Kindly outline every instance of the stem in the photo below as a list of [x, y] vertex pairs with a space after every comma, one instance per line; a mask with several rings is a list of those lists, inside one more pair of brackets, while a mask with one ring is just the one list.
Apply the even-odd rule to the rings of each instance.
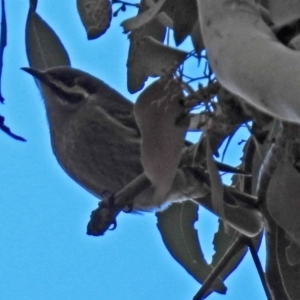
[[209, 275], [205, 281], [200, 289], [194, 297], [193, 300], [200, 300], [204, 297], [215, 280], [220, 274], [234, 255], [240, 251], [245, 245], [245, 238], [243, 235], [239, 235], [233, 243], [213, 270]]
[[268, 300], [272, 300], [272, 296], [269, 289], [266, 279], [264, 271], [262, 267], [261, 262], [259, 258], [256, 250], [251, 239], [249, 239], [248, 242], [248, 246], [249, 248], [254, 262], [259, 275], [265, 292]]

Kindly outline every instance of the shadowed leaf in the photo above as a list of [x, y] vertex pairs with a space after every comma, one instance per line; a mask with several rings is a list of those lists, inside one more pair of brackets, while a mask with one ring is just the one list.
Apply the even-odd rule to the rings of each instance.
[[140, 95], [135, 103], [134, 110], [135, 116], [142, 135], [142, 154], [141, 158], [145, 173], [156, 189], [154, 199], [155, 203], [161, 203], [165, 195], [170, 189], [177, 170], [181, 152], [184, 145], [184, 138], [189, 122], [188, 118], [176, 125], [176, 119], [182, 113], [184, 109], [179, 102], [182, 96], [181, 90], [178, 82], [174, 81], [165, 82], [158, 80], [145, 89]]
[[289, 241], [284, 230], [277, 225], [277, 232], [276, 249], [277, 261], [281, 277], [285, 290], [285, 292], [289, 295], [290, 299], [300, 299], [300, 284], [299, 286], [300, 278], [300, 264], [294, 265], [290, 265], [287, 259], [286, 252], [287, 247], [289, 247]]
[[210, 144], [210, 139], [209, 134], [207, 134], [206, 157], [207, 163], [207, 167], [209, 174], [211, 186], [211, 198], [213, 209], [217, 214], [219, 216], [223, 219], [225, 214], [224, 211], [224, 202], [223, 198], [224, 192], [223, 186], [219, 173], [219, 171], [215, 162], [213, 156]]
[[[229, 226], [224, 226], [224, 222], [219, 218], [219, 228], [214, 237], [214, 241], [213, 241], [215, 253], [212, 260], [211, 266], [214, 267], [217, 265], [229, 248], [239, 235], [240, 233], [233, 228]], [[230, 261], [221, 273], [220, 277], [224, 280], [236, 269], [244, 257], [247, 252], [247, 246], [246, 246], [236, 254]], [[254, 245], [258, 251], [260, 245], [263, 234], [261, 234], [253, 239]]]
[[289, 264], [294, 266], [300, 263], [300, 247], [292, 240], [290, 240], [290, 244], [286, 249], [286, 257], [288, 261]]
[[[144, 63], [140, 64], [143, 59], [151, 61], [152, 56], [146, 58], [146, 56], [142, 41], [145, 37], [149, 36], [152, 37], [158, 41], [163, 41], [164, 39], [166, 30], [164, 26], [156, 18], [143, 26], [137, 29], [131, 31], [129, 35], [129, 39], [130, 43], [127, 62], [127, 85], [129, 93], [134, 93], [140, 90], [144, 87], [144, 83], [148, 76], [147, 71], [144, 70]], [[145, 2], [141, 1], [141, 6], [139, 10], [139, 14], [145, 10]]]
[[150, 76], [154, 77], [157, 76], [174, 71], [182, 61], [186, 58], [187, 54], [186, 52], [169, 47], [164, 45], [150, 36], [139, 39], [138, 50], [135, 54], [130, 60], [127, 65], [130, 70], [130, 74], [128, 78], [130, 86], [129, 89], [130, 92], [135, 92], [142, 88], [146, 79]]
[[27, 56], [30, 66], [40, 70], [44, 70], [52, 67], [61, 65], [65, 65], [69, 66], [70, 62], [69, 57], [63, 45], [58, 37], [51, 27], [34, 11], [35, 6], [31, 6], [29, 10], [26, 25], [26, 31], [25, 35], [26, 41], [26, 48]]
[[[212, 69], [221, 85], [232, 93], [242, 98], [251, 105], [269, 115], [286, 121], [300, 123], [300, 111], [299, 100], [300, 86], [293, 81], [299, 76], [300, 60], [300, 52], [291, 50], [278, 41], [274, 33], [261, 17], [260, 12], [254, 1], [236, 1], [220, 0], [213, 3], [209, 0], [198, 0], [198, 9], [202, 35], [206, 48], [207, 55]], [[278, 1], [278, 3], [297, 3], [294, 1]]]
[[202, 37], [200, 26], [200, 24], [199, 19], [194, 25], [190, 34], [191, 34], [191, 37], [193, 45], [196, 51], [199, 52], [204, 49], [204, 43]]
[[[206, 263], [198, 238], [197, 231], [194, 227], [194, 223], [198, 220], [198, 206], [194, 203], [190, 201], [185, 201], [187, 202], [173, 204], [166, 210], [156, 214], [158, 221], [157, 225], [163, 240], [167, 248], [176, 261], [182, 265], [190, 275], [191, 274], [198, 282], [203, 283], [213, 268]], [[220, 293], [225, 294], [226, 288], [224, 284], [220, 278], [218, 278], [211, 288]]]
[[89, 40], [97, 38], [104, 34], [109, 27], [111, 22], [112, 14], [111, 2], [108, 0], [77, 0], [77, 8], [79, 15], [87, 33], [87, 36]]
[[164, 11], [168, 14], [173, 21], [174, 38], [177, 46], [183, 42], [186, 37], [190, 34], [194, 26], [197, 21], [197, 5], [196, 0], [184, 0], [186, 1], [178, 0], [167, 0], [163, 8], [163, 12]]
[[287, 161], [281, 161], [277, 167], [273, 175], [268, 188], [267, 197], [267, 206], [270, 214], [277, 223], [280, 226], [287, 231], [291, 238], [300, 246], [300, 220], [299, 215], [300, 205], [300, 201], [299, 197], [300, 193], [300, 175], [294, 167]]

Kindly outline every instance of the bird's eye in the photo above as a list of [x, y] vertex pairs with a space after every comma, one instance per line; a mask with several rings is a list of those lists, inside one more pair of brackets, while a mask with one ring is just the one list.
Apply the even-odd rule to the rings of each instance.
[[60, 96], [60, 99], [67, 102], [71, 104], [76, 104], [82, 101], [87, 97], [87, 93], [85, 91], [82, 87], [74, 85], [71, 84], [70, 86], [66, 84], [65, 80], [64, 82], [56, 82], [56, 84], [51, 88], [55, 90], [55, 91], [58, 96]]
[[80, 76], [75, 79], [75, 85], [82, 87], [88, 94], [93, 94], [97, 92], [97, 85], [94, 81], [93, 78], [89, 78], [84, 76]]

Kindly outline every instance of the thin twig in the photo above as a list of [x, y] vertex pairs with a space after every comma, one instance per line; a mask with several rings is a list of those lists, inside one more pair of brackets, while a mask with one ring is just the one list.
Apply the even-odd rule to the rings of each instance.
[[193, 300], [201, 300], [206, 295], [216, 278], [217, 278], [233, 257], [235, 255], [245, 246], [245, 238], [243, 235], [239, 235], [233, 243], [213, 270], [207, 278], [200, 289], [194, 297]]
[[266, 280], [265, 273], [262, 267], [261, 262], [259, 258], [256, 250], [251, 239], [248, 239], [248, 246], [257, 270], [265, 292], [268, 300], [272, 300], [272, 296], [271, 294]]

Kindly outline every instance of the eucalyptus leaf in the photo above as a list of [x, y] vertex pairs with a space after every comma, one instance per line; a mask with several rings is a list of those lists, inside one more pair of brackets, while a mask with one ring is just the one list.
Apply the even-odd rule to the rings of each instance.
[[[130, 43], [127, 62], [127, 85], [129, 93], [134, 93], [140, 90], [144, 87], [144, 83], [148, 77], [148, 72], [144, 70], [145, 64], [143, 63], [143, 59], [151, 61], [151, 57], [146, 57], [146, 56], [142, 41], [145, 37], [149, 36], [152, 37], [158, 41], [163, 41], [165, 37], [166, 30], [164, 25], [162, 25], [160, 21], [155, 18], [143, 26], [137, 29], [131, 31], [129, 35], [129, 39]], [[142, 13], [146, 8], [145, 1], [142, 1], [138, 14]]]
[[292, 240], [287, 236], [290, 240], [290, 244], [286, 249], [286, 257], [290, 265], [294, 266], [300, 263], [300, 247]]
[[35, 11], [37, 6], [38, 0], [29, 0], [31, 9], [34, 11]]
[[174, 71], [183, 61], [186, 57], [188, 53], [165, 45], [161, 43], [152, 37], [148, 36], [139, 40], [138, 49], [132, 57], [128, 61], [127, 66], [130, 71], [128, 79], [130, 84], [129, 89], [130, 92], [134, 92], [142, 88], [146, 79], [150, 76], [153, 77], [163, 75], [167, 72], [170, 73]]
[[[270, 27], [265, 23], [255, 2], [251, 0], [235, 1], [221, 0], [212, 2], [211, 0], [197, 0], [202, 35], [211, 67], [217, 78], [223, 87], [265, 113], [286, 121], [300, 123], [300, 109], [299, 102], [300, 86], [293, 82], [299, 76], [300, 62], [300, 55], [299, 51], [293, 51], [279, 42]], [[283, 3], [287, 1], [277, 1]]]
[[290, 245], [289, 240], [286, 236], [286, 232], [278, 226], [277, 229], [276, 245], [276, 249], [277, 261], [281, 277], [282, 282], [284, 286], [286, 292], [291, 300], [300, 299], [300, 284], [299, 286], [300, 278], [300, 264], [292, 265], [289, 262], [286, 255], [286, 250]]
[[26, 51], [28, 60], [31, 67], [41, 70], [45, 70], [52, 67], [57, 66], [63, 65], [70, 66], [70, 60], [68, 54], [65, 49], [62, 43], [56, 34], [50, 26], [34, 11], [35, 6], [31, 6], [27, 17], [25, 37], [26, 41]]
[[181, 44], [185, 39], [192, 31], [194, 26], [197, 21], [198, 14], [197, 13], [197, 4], [196, 0], [184, 0], [186, 1], [178, 0], [167, 0], [162, 10], [167, 13], [173, 21], [174, 39], [177, 46]]
[[184, 146], [184, 138], [189, 122], [188, 118], [176, 125], [176, 119], [185, 111], [179, 101], [183, 95], [182, 94], [179, 82], [171, 80], [167, 83], [159, 79], [153, 83], [144, 90], [139, 96], [134, 106], [135, 117], [142, 134], [141, 158], [145, 173], [152, 183], [155, 188], [155, 192], [154, 199], [155, 203], [161, 203], [167, 193], [170, 189], [174, 178], [176, 174], [180, 158], [181, 152]]
[[272, 177], [268, 188], [267, 197], [267, 206], [270, 214], [277, 223], [281, 227], [286, 230], [290, 237], [300, 246], [300, 220], [299, 216], [300, 204], [300, 184], [299, 186], [300, 179], [300, 175], [290, 162], [285, 159], [279, 163]]
[[82, 22], [84, 26], [89, 40], [97, 38], [104, 34], [109, 27], [111, 22], [112, 14], [111, 2], [108, 0], [77, 0], [77, 9]]
[[[232, 244], [240, 234], [240, 233], [233, 228], [229, 226], [224, 226], [224, 222], [219, 218], [219, 228], [214, 237], [213, 241], [215, 253], [212, 260], [211, 266], [215, 267], [218, 264]], [[245, 247], [236, 254], [230, 261], [223, 270], [220, 275], [223, 280], [225, 280], [238, 266], [243, 259], [248, 250], [246, 244]], [[258, 251], [263, 236], [263, 232], [254, 238], [253, 241], [257, 251]]]
[[210, 181], [211, 185], [211, 198], [213, 210], [217, 213], [217, 215], [224, 219], [225, 214], [224, 209], [224, 202], [223, 198], [224, 192], [223, 186], [219, 173], [219, 171], [213, 157], [212, 150], [211, 150], [209, 134], [207, 134], [207, 142], [206, 153], [207, 167], [209, 174]]
[[191, 36], [192, 41], [194, 48], [197, 52], [199, 52], [205, 48], [201, 32], [200, 24], [199, 20], [197, 21], [196, 21], [192, 29], [190, 34]]
[[[163, 240], [167, 248], [176, 261], [184, 267], [188, 273], [192, 275], [198, 282], [202, 284], [213, 269], [205, 260], [198, 237], [197, 232], [194, 227], [194, 223], [198, 220], [198, 206], [194, 203], [190, 201], [184, 201], [186, 202], [172, 204], [166, 211], [156, 213], [158, 222], [157, 225]], [[225, 294], [226, 288], [221, 278], [218, 278], [211, 287], [214, 291]]]

